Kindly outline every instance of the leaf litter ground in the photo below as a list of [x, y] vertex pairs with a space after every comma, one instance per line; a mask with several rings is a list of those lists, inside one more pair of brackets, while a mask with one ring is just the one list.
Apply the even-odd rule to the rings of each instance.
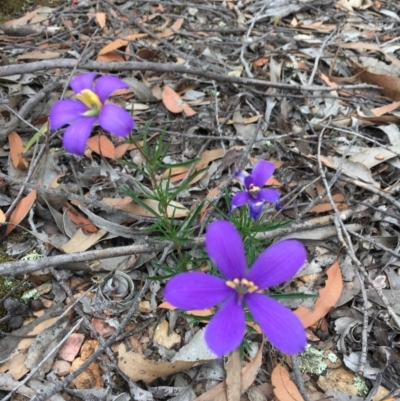
[[[396, 2], [359, 0], [285, 2], [281, 1], [217, 1], [188, 3], [176, 1], [77, 1], [37, 7], [1, 25], [0, 105], [1, 173], [1, 294], [0, 387], [2, 399], [60, 399], [215, 400], [362, 400], [398, 399], [400, 386], [399, 335], [399, 189], [400, 119], [399, 43], [399, 6]], [[213, 311], [192, 311], [182, 315], [162, 299], [165, 280], [180, 270], [211, 268], [204, 252], [204, 233], [208, 223], [227, 216], [230, 197], [240, 189], [232, 177], [235, 168], [250, 169], [261, 159], [272, 161], [277, 169], [268, 183], [280, 191], [283, 210], [266, 207], [260, 220], [254, 227], [241, 209], [230, 216], [248, 239], [246, 253], [252, 261], [273, 239], [299, 238], [308, 249], [308, 262], [291, 282], [277, 290], [277, 296], [297, 292], [319, 296], [282, 300], [303, 320], [310, 348], [292, 359], [275, 351], [255, 330], [247, 335], [243, 354], [234, 353], [224, 361], [215, 359], [203, 342], [204, 327]], [[133, 139], [125, 143], [98, 131], [89, 139], [84, 157], [69, 155], [61, 147], [62, 132], [48, 132], [48, 112], [60, 96], [69, 97], [68, 81], [84, 71], [118, 75], [131, 87], [117, 92], [112, 100], [133, 114], [136, 124]]]

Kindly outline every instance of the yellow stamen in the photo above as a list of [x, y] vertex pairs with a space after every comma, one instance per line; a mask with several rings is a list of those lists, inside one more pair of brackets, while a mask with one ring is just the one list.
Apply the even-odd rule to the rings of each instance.
[[257, 198], [258, 192], [260, 191], [260, 187], [255, 186], [254, 184], [250, 184], [248, 191], [253, 198]]
[[237, 277], [233, 280], [226, 281], [226, 285], [231, 288], [234, 289], [238, 289], [239, 292], [244, 291], [244, 293], [252, 293], [258, 291], [259, 287], [252, 282], [244, 278], [240, 280]]
[[251, 293], [256, 292], [258, 290], [258, 286], [254, 285], [252, 287], [251, 285], [248, 289], [248, 292]]
[[226, 285], [231, 288], [234, 289], [236, 288], [236, 284], [232, 281], [226, 281]]
[[82, 92], [76, 95], [76, 98], [86, 105], [89, 109], [93, 109], [100, 110], [102, 106], [102, 104], [99, 98], [95, 93], [90, 90], [86, 89], [85, 88]]

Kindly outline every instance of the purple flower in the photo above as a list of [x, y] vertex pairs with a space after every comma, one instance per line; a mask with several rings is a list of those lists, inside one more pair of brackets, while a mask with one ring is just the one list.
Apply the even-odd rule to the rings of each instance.
[[218, 221], [209, 225], [206, 235], [206, 251], [224, 277], [220, 278], [199, 272], [180, 273], [175, 276], [167, 283], [164, 294], [166, 300], [177, 308], [185, 310], [204, 309], [220, 304], [221, 306], [206, 328], [205, 339], [209, 348], [219, 357], [237, 348], [243, 339], [245, 331], [245, 314], [244, 310], [245, 304], [268, 339], [277, 349], [289, 354], [297, 353], [305, 349], [306, 341], [305, 330], [299, 318], [289, 309], [283, 306], [273, 299], [260, 293], [259, 291], [282, 283], [294, 275], [306, 261], [306, 252], [304, 246], [297, 240], [285, 240], [272, 245], [260, 255], [251, 268], [247, 270], [243, 243], [237, 230], [232, 224], [226, 221]]
[[245, 191], [236, 193], [232, 199], [231, 206], [231, 211], [238, 207], [242, 206], [249, 203], [249, 213], [250, 217], [257, 221], [261, 213], [264, 202], [277, 203], [279, 200], [280, 196], [278, 191], [274, 189], [261, 189], [272, 175], [275, 167], [273, 163], [262, 160], [259, 160], [253, 169], [252, 174], [249, 174], [245, 172], [237, 172], [235, 176], [245, 187]]
[[50, 112], [50, 129], [55, 130], [60, 128], [65, 125], [70, 124], [63, 134], [63, 146], [68, 152], [79, 155], [83, 154], [85, 149], [86, 143], [95, 124], [99, 124], [102, 129], [115, 135], [125, 137], [129, 135], [134, 126], [134, 121], [131, 115], [126, 111], [114, 104], [105, 103], [109, 96], [116, 90], [130, 87], [119, 78], [112, 76], [105, 76], [101, 77], [95, 81], [97, 73], [87, 73], [79, 76], [70, 81], [70, 86], [76, 94], [76, 100], [62, 100], [57, 102], [52, 108]]

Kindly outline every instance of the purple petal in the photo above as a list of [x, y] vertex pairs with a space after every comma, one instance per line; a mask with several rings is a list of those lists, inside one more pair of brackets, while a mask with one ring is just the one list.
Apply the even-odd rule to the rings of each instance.
[[125, 137], [129, 135], [134, 127], [134, 121], [131, 115], [126, 111], [120, 107], [114, 104], [105, 104], [102, 108], [98, 117], [100, 126], [106, 131], [116, 136]]
[[236, 292], [227, 286], [223, 279], [200, 272], [192, 272], [190, 273], [181, 273], [176, 275], [167, 282], [164, 293], [164, 296], [166, 300], [177, 308], [185, 310], [198, 309], [200, 310], [214, 306], [222, 302]]
[[207, 252], [210, 257], [214, 262], [219, 271], [227, 278], [231, 280], [238, 278], [240, 279], [246, 277], [246, 262], [243, 243], [239, 234], [235, 227], [229, 221], [217, 221], [210, 224], [207, 230], [205, 243]]
[[262, 200], [267, 202], [274, 203], [278, 202], [280, 198], [280, 195], [278, 191], [274, 189], [262, 189], [264, 190], [260, 190], [258, 194], [258, 199]]
[[300, 320], [291, 310], [280, 304], [275, 300], [266, 296], [261, 294], [254, 293], [246, 295], [245, 299], [248, 307], [255, 320], [260, 326], [269, 341], [273, 345], [279, 350], [288, 354], [294, 354], [303, 351], [306, 345], [306, 335], [305, 330]]
[[82, 117], [83, 113], [84, 113], [89, 109], [82, 102], [75, 100], [62, 100], [55, 103], [51, 109], [49, 114], [50, 124], [50, 129], [55, 130], [67, 124], [73, 123], [76, 120]]
[[249, 175], [246, 171], [242, 171], [238, 169], [236, 169], [233, 175], [233, 177], [237, 179], [243, 184], [244, 184], [244, 182], [245, 178], [249, 176]]
[[272, 245], [261, 254], [250, 269], [248, 277], [249, 280], [254, 282], [260, 289], [268, 288], [282, 283], [289, 279], [302, 267], [306, 260], [306, 250], [302, 243], [296, 240], [283, 240]]
[[254, 178], [250, 175], [246, 177], [245, 176], [244, 183], [245, 187], [248, 191], [250, 186], [252, 184], [254, 184]]
[[252, 219], [257, 220], [260, 216], [262, 212], [263, 206], [263, 202], [259, 202], [255, 200], [250, 199], [249, 210], [249, 215]]
[[86, 143], [91, 133], [93, 126], [97, 122], [97, 117], [83, 117], [76, 121], [65, 130], [63, 137], [63, 145], [65, 149], [69, 152], [73, 154], [79, 155], [83, 155], [84, 151], [85, 151]]
[[259, 160], [253, 170], [251, 174], [254, 180], [254, 185], [261, 188], [262, 187], [266, 184], [267, 180], [271, 177], [275, 168], [274, 164], [263, 160]]
[[234, 208], [239, 207], [245, 205], [250, 199], [249, 200], [250, 196], [248, 193], [249, 192], [237, 192], [232, 199], [231, 204], [231, 209], [233, 210]]
[[241, 303], [235, 295], [225, 303], [211, 320], [206, 329], [205, 336], [205, 340], [211, 351], [219, 357], [221, 357], [227, 353], [233, 351], [240, 345], [245, 333], [245, 317], [243, 307]]
[[95, 78], [98, 74], [96, 73], [89, 73], [85, 74], [82, 74], [78, 76], [71, 80], [70, 85], [74, 92], [78, 94], [78, 93], [82, 92], [82, 90], [86, 89], [93, 90], [93, 82]]
[[119, 89], [128, 88], [130, 86], [117, 77], [113, 76], [102, 76], [96, 81], [95, 88], [95, 92], [98, 96], [100, 100], [104, 103], [107, 98], [114, 92]]

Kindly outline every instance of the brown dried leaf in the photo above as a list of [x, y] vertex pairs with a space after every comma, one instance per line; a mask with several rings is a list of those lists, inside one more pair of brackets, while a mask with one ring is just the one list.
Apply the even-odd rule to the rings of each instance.
[[10, 148], [10, 155], [13, 165], [16, 169], [27, 170], [29, 165], [28, 161], [22, 156], [24, 149], [24, 145], [19, 135], [13, 130], [8, 136], [8, 140]]
[[[242, 394], [252, 385], [257, 375], [262, 362], [262, 354], [264, 342], [264, 338], [258, 352], [254, 359], [244, 367], [241, 371], [241, 390]], [[226, 384], [227, 383], [223, 382], [219, 384], [195, 399], [194, 401], [207, 401], [211, 400], [216, 401], [228, 401], [226, 394]]]
[[372, 73], [367, 71], [360, 67], [355, 69], [358, 74], [358, 78], [362, 81], [370, 84], [377, 85], [381, 87], [380, 91], [385, 95], [396, 101], [400, 101], [400, 78], [398, 77], [388, 75], [378, 74]]
[[139, 380], [142, 380], [148, 383], [160, 377], [170, 375], [190, 369], [193, 366], [210, 361], [195, 361], [191, 362], [185, 361], [180, 361], [170, 362], [159, 360], [160, 361], [149, 360], [142, 354], [127, 350], [125, 344], [121, 343], [118, 348], [118, 367], [135, 382]]
[[319, 291], [319, 297], [316, 302], [313, 311], [305, 307], [301, 306], [294, 312], [301, 320], [305, 328], [310, 327], [324, 317], [337, 302], [339, 300], [342, 290], [342, 286], [343, 282], [340, 267], [337, 260], [334, 264], [327, 269], [327, 275], [328, 277], [325, 283], [325, 287]]
[[9, 223], [14, 223], [8, 225], [6, 231], [7, 236], [15, 227], [17, 225], [23, 220], [31, 208], [36, 199], [37, 194], [37, 190], [32, 190], [27, 196], [21, 199], [15, 209], [11, 215], [9, 219]]
[[33, 50], [35, 51], [25, 53], [17, 57], [17, 60], [43, 60], [56, 59], [60, 57], [62, 53], [45, 50]]
[[384, 55], [386, 59], [399, 67], [400, 67], [400, 60], [394, 56], [389, 54], [384, 51], [384, 47], [377, 46], [379, 45], [375, 43], [353, 42], [351, 43], [342, 43], [337, 45], [338, 47], [343, 48], [349, 49], [366, 50], [370, 50], [377, 51]]
[[227, 363], [225, 365], [226, 377], [226, 381], [227, 399], [230, 401], [239, 401], [242, 393], [241, 388], [241, 378], [240, 374], [241, 370], [241, 364], [240, 351], [241, 350], [237, 349], [229, 355]]
[[[102, 198], [102, 202], [117, 209], [123, 210], [131, 213], [146, 217], [156, 217], [152, 213], [143, 207], [134, 203], [132, 199], [128, 197], [122, 199], [106, 198]], [[189, 214], [189, 210], [184, 206], [178, 202], [172, 201], [167, 209], [167, 217], [172, 218], [178, 218], [185, 217]], [[158, 206], [160, 202], [150, 199], [142, 199], [143, 202], [152, 209], [158, 214], [159, 214]]]
[[[200, 159], [195, 165], [194, 172], [203, 169], [208, 166], [209, 163], [213, 161], [221, 158], [225, 155], [226, 151], [220, 148], [216, 149], [205, 151], [201, 154]], [[186, 175], [190, 167], [186, 166], [176, 167], [177, 168], [168, 169], [162, 174], [162, 178], [167, 178], [171, 176], [171, 182], [181, 181]], [[203, 177], [206, 172], [203, 172], [203, 174], [200, 174], [193, 179], [190, 183], [193, 184], [199, 181]]]
[[43, 7], [37, 7], [35, 10], [28, 13], [22, 17], [17, 19], [11, 20], [4, 23], [5, 26], [17, 26], [26, 25], [28, 22], [29, 21], [41, 11]]
[[69, 241], [61, 247], [59, 249], [66, 253], [72, 253], [81, 252], [85, 251], [95, 244], [103, 237], [107, 234], [107, 231], [102, 229], [99, 230], [95, 233], [88, 234], [88, 235], [84, 234], [82, 229], [78, 229]]
[[290, 378], [289, 372], [281, 365], [277, 365], [273, 370], [271, 376], [271, 381], [274, 388], [273, 392], [276, 398], [280, 401], [304, 401], [304, 400], [296, 386]]
[[[9, 372], [15, 380], [18, 380], [30, 371], [25, 367], [24, 362], [26, 357], [26, 353], [29, 347], [34, 340], [34, 338], [26, 338], [21, 340], [13, 352], [8, 360], [0, 366], [0, 374], [10, 371]], [[30, 336], [35, 336], [56, 322], [60, 317], [56, 317], [44, 321], [40, 323], [32, 330], [27, 334]]]
[[3, 211], [0, 209], [0, 223], [2, 223], [6, 222], [6, 217]]

